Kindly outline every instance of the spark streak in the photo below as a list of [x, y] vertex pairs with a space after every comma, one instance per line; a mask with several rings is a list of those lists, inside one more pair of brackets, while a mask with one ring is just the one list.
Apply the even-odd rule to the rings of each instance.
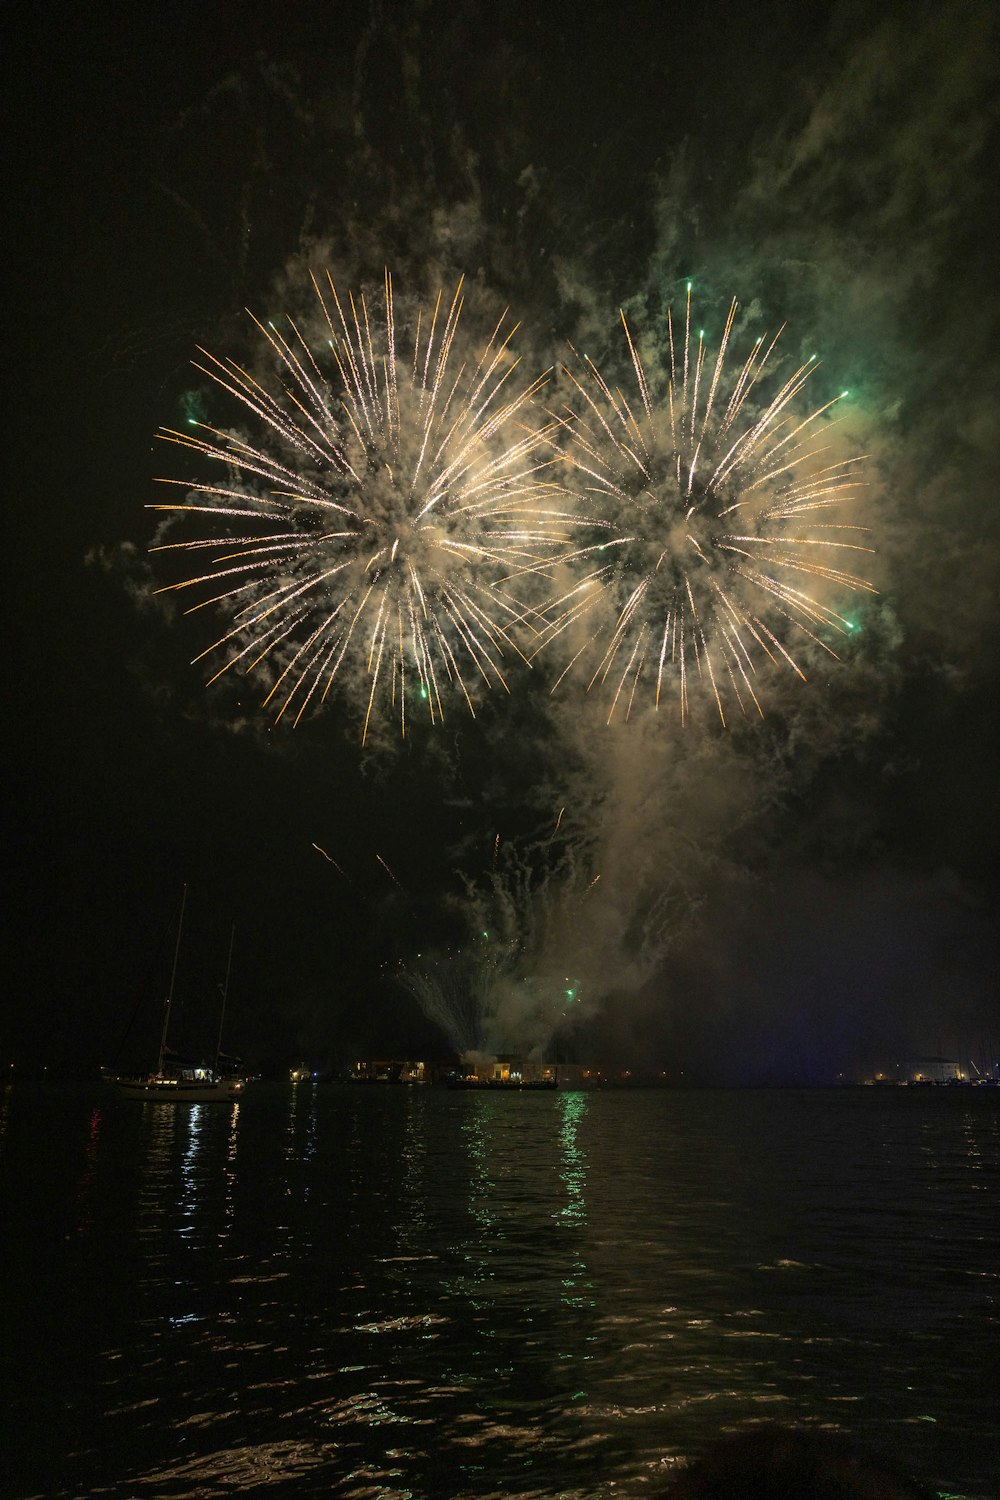
[[399, 889], [403, 888], [395, 875], [383, 857], [376, 852], [374, 857], [383, 868], [393, 882]]
[[328, 862], [332, 864], [339, 874], [347, 878], [344, 871], [337, 862], [330, 856], [328, 852], [316, 843], [312, 841], [311, 846], [325, 858]]

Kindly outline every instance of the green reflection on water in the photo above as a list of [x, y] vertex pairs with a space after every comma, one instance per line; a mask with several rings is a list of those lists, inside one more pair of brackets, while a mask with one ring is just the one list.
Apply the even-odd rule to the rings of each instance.
[[[590, 1102], [584, 1093], [565, 1093], [558, 1096], [560, 1114], [561, 1178], [566, 1194], [566, 1201], [557, 1216], [565, 1224], [583, 1228], [587, 1218], [585, 1191], [587, 1178], [587, 1156], [577, 1136]], [[588, 1277], [589, 1269], [578, 1240], [562, 1283], [561, 1299], [567, 1306], [594, 1306], [592, 1297], [582, 1294], [592, 1289]]]

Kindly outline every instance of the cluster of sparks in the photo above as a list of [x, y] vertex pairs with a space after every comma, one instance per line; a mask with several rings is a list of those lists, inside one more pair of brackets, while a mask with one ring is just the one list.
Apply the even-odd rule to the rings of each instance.
[[481, 946], [471, 941], [466, 948], [419, 956], [416, 962], [400, 966], [397, 977], [401, 986], [416, 1002], [425, 1016], [440, 1028], [457, 1054], [464, 1059], [506, 1051], [528, 1036], [539, 1049], [549, 1042], [580, 998], [580, 982], [570, 976], [536, 975], [520, 971], [526, 956], [523, 943], [517, 939], [499, 940], [483, 931]]
[[500, 947], [488, 947], [481, 952], [471, 948], [430, 955], [418, 963], [400, 967], [399, 978], [402, 987], [418, 1004], [423, 1014], [440, 1028], [457, 1054], [466, 1057], [482, 1052], [489, 1044], [489, 1021], [495, 1009], [497, 986], [508, 971], [513, 959], [512, 944]]
[[212, 553], [210, 567], [159, 592], [200, 588], [210, 591], [193, 609], [218, 606], [229, 627], [197, 660], [220, 652], [225, 659], [210, 681], [229, 671], [262, 672], [269, 683], [265, 703], [297, 720], [341, 679], [365, 695], [364, 739], [381, 691], [390, 702], [405, 735], [411, 702], [424, 703], [433, 722], [443, 718], [445, 689], [455, 687], [473, 712], [476, 686], [507, 686], [504, 657], [523, 654], [515, 633], [524, 612], [507, 585], [553, 555], [563, 542], [564, 522], [544, 504], [552, 488], [542, 476], [548, 460], [537, 457], [548, 433], [524, 420], [544, 377], [512, 394], [509, 379], [517, 365], [504, 313], [475, 363], [457, 359], [456, 342], [463, 302], [461, 281], [449, 305], [440, 292], [431, 314], [417, 313], [410, 354], [402, 358], [391, 279], [387, 271], [380, 316], [363, 295], [342, 301], [332, 280], [312, 282], [325, 338], [309, 339], [290, 318], [285, 332], [254, 320], [268, 344], [282, 388], [279, 395], [238, 364], [206, 354], [196, 367], [239, 402], [263, 436], [263, 443], [198, 422], [199, 434], [166, 430], [160, 436], [226, 467], [227, 482], [188, 484], [184, 501], [159, 503], [156, 510], [223, 519], [226, 535], [162, 543], [153, 550]]
[[460, 876], [464, 892], [460, 902], [466, 932], [458, 945], [419, 952], [415, 961], [400, 963], [396, 977], [401, 987], [445, 1034], [457, 1054], [465, 1058], [524, 1049], [529, 1039], [533, 1048], [544, 1048], [582, 1002], [581, 980], [565, 973], [565, 968], [579, 964], [583, 952], [576, 924], [589, 918], [580, 908], [600, 880], [599, 874], [574, 868], [577, 850], [561, 849], [556, 837], [566, 809], [560, 807], [554, 826], [545, 816], [530, 835], [505, 841], [497, 831], [489, 847], [488, 862], [476, 878]]
[[[860, 457], [832, 458], [826, 416], [839, 397], [798, 417], [793, 403], [817, 365], [813, 356], [769, 390], [762, 383], [781, 335], [758, 339], [734, 376], [725, 365], [737, 308], [734, 300], [715, 356], [692, 326], [689, 284], [681, 334], [668, 310], [662, 381], [648, 375], [623, 314], [622, 322], [636, 385], [632, 397], [613, 387], [587, 355], [565, 368], [573, 403], [538, 420], [531, 414], [546, 376], [513, 391], [514, 358], [505, 313], [477, 358], [462, 359], [457, 344], [463, 288], [416, 317], [412, 338], [398, 338], [391, 277], [386, 271], [382, 309], [312, 278], [324, 338], [310, 340], [290, 318], [286, 331], [257, 322], [282, 385], [279, 393], [234, 362], [205, 354], [197, 368], [239, 401], [260, 435], [256, 441], [197, 422], [200, 434], [167, 430], [161, 436], [226, 468], [226, 482], [185, 484], [186, 498], [153, 509], [222, 519], [225, 535], [161, 543], [154, 551], [209, 552], [209, 567], [159, 591], [207, 589], [192, 611], [215, 605], [226, 615], [226, 632], [200, 655], [223, 655], [213, 680], [228, 671], [264, 673], [271, 710], [298, 720], [340, 681], [360, 700], [366, 739], [380, 693], [405, 731], [412, 702], [423, 703], [433, 723], [443, 718], [445, 689], [456, 689], [472, 713], [478, 688], [508, 685], [504, 659], [567, 649], [554, 689], [579, 663], [610, 698], [608, 720], [642, 705], [674, 705], [682, 724], [691, 717], [693, 693], [703, 691], [724, 725], [729, 710], [763, 714], [757, 669], [766, 663], [806, 676], [793, 652], [795, 635], [836, 656], [826, 636], [849, 635], [854, 627], [839, 601], [846, 591], [875, 591], [844, 562], [845, 554], [870, 553], [861, 527], [830, 516], [861, 487]], [[526, 602], [522, 586], [559, 578], [548, 602]], [[551, 476], [561, 461], [569, 478], [562, 487]]]
[[874, 588], [842, 564], [843, 554], [871, 553], [861, 536], [868, 529], [827, 517], [861, 487], [858, 457], [827, 462], [829, 425], [820, 421], [841, 396], [798, 418], [792, 405], [817, 364], [813, 355], [764, 397], [759, 388], [780, 336], [758, 338], [735, 378], [728, 377], [726, 357], [737, 309], [734, 299], [714, 360], [702, 334], [692, 332], [689, 283], [681, 337], [668, 309], [665, 353], [670, 358], [665, 397], [658, 402], [623, 313], [622, 323], [637, 386], [632, 400], [610, 384], [586, 355], [564, 371], [578, 400], [565, 411], [565, 456], [593, 511], [578, 521], [578, 543], [570, 559], [586, 572], [549, 604], [536, 650], [561, 636], [583, 633], [555, 685], [580, 661], [590, 661], [588, 689], [600, 684], [610, 692], [609, 719], [651, 699], [657, 710], [671, 693], [682, 723], [689, 719], [693, 691], [706, 691], [724, 725], [728, 701], [763, 716], [756, 680], [762, 659], [806, 677], [785, 639], [798, 633], [834, 657], [837, 653], [818, 631], [848, 636], [855, 627], [823, 594]]

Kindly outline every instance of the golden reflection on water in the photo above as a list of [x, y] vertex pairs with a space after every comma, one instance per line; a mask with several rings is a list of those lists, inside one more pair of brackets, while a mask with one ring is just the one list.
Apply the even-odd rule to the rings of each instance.
[[428, 1172], [427, 1107], [425, 1086], [411, 1086], [406, 1089], [401, 1166], [402, 1192], [405, 1211], [402, 1215], [399, 1232], [400, 1249], [405, 1252], [425, 1247], [428, 1228], [427, 1206]]
[[234, 1213], [234, 1196], [237, 1177], [240, 1111], [241, 1105], [239, 1101], [232, 1103], [229, 1114], [226, 1153], [223, 1175], [223, 1218], [218, 1237], [221, 1244], [227, 1241], [232, 1229]]
[[289, 1108], [285, 1131], [285, 1159], [303, 1169], [298, 1172], [300, 1194], [305, 1199], [309, 1198], [312, 1186], [310, 1169], [317, 1154], [317, 1110], [318, 1088], [311, 1082], [296, 1082], [289, 1086]]
[[138, 1190], [138, 1232], [143, 1238], [160, 1237], [164, 1222], [172, 1211], [172, 1160], [185, 1110], [174, 1104], [146, 1102], [141, 1105], [140, 1143], [143, 1165]]
[[76, 1232], [82, 1234], [87, 1232], [93, 1222], [93, 1212], [92, 1195], [96, 1180], [103, 1114], [101, 1108], [95, 1106], [90, 1112], [84, 1149], [84, 1165], [77, 1187], [75, 1197], [75, 1210], [78, 1217]]
[[13, 1096], [14, 1086], [11, 1081], [6, 1081], [3, 1086], [2, 1097], [0, 1101], [0, 1147], [3, 1146], [7, 1130]]

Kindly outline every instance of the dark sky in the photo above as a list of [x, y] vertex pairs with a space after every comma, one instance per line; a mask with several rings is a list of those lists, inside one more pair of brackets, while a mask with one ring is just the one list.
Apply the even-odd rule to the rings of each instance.
[[[13, 238], [6, 502], [9, 628], [6, 995], [0, 1049], [21, 1064], [109, 1061], [135, 1012], [129, 1047], [155, 1030], [182, 883], [189, 882], [188, 922], [178, 982], [181, 1024], [194, 1034], [213, 1012], [233, 921], [232, 1042], [260, 1065], [431, 1045], [433, 1031], [391, 977], [398, 965], [461, 940], [481, 920], [531, 933], [517, 979], [529, 987], [573, 962], [584, 998], [574, 1038], [581, 1055], [672, 1070], [703, 1081], [824, 1081], [921, 1053], [985, 1060], [1000, 1042], [996, 968], [997, 686], [996, 38], [989, 4], [615, 6], [428, 3], [99, 8], [15, 7], [6, 217]], [[640, 721], [610, 736], [516, 681], [512, 697], [391, 751], [361, 752], [355, 712], [338, 702], [294, 731], [273, 727], [254, 695], [207, 689], [193, 658], [205, 627], [149, 603], [152, 480], [169, 462], [152, 434], [179, 421], [201, 384], [189, 365], [196, 343], [243, 358], [253, 346], [244, 310], [281, 311], [305, 265], [330, 265], [342, 285], [372, 284], [386, 265], [418, 291], [466, 277], [523, 321], [522, 352], [535, 369], [563, 359], [567, 341], [612, 358], [619, 306], [642, 328], [691, 276], [712, 310], [736, 295], [755, 317], [822, 354], [818, 390], [851, 389], [846, 437], [866, 453], [878, 592], [844, 661], [778, 701], [762, 726], [682, 734]], [[599, 871], [603, 905], [583, 909], [576, 897]], [[561, 806], [569, 808], [561, 843], [548, 835]]]

